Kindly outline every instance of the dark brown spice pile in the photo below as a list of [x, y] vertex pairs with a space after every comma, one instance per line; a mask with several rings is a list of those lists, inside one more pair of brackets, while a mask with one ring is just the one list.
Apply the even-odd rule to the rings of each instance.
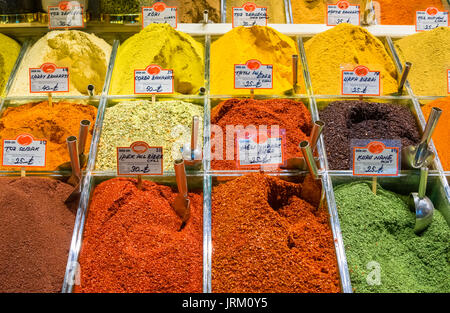
[[332, 234], [329, 224], [329, 216], [326, 208], [317, 209], [320, 190], [314, 187], [314, 182], [305, 180], [302, 184], [288, 182], [258, 173], [244, 176], [218, 186], [214, 188], [212, 200], [212, 236], [213, 244], [212, 277], [212, 292], [246, 293], [251, 292], [292, 292], [297, 293], [340, 292], [338, 272]]
[[391, 104], [359, 101], [337, 101], [332, 103], [319, 113], [320, 119], [326, 123], [324, 131], [324, 137], [328, 160], [329, 169], [334, 170], [346, 170], [350, 169], [351, 157], [351, 148], [350, 144], [352, 139], [398, 139], [402, 141], [402, 148], [420, 142], [420, 135], [416, 120], [411, 111], [405, 106]]
[[152, 292], [202, 292], [202, 253], [203, 249], [202, 230], [202, 194], [189, 192], [191, 215], [185, 227], [180, 231], [181, 222], [171, 205], [178, 193], [169, 187], [144, 180], [142, 190], [137, 189], [137, 180], [125, 178], [114, 178], [99, 184], [95, 189], [87, 218], [80, 260], [81, 285], [75, 287], [76, 292], [92, 293], [105, 292], [135, 293]]
[[60, 292], [62, 287], [70, 245], [75, 217], [74, 211], [66, 207], [64, 203], [65, 198], [72, 192], [73, 186], [52, 179], [26, 177], [28, 178], [0, 178], [0, 292], [12, 292], [16, 293], [33, 292]]

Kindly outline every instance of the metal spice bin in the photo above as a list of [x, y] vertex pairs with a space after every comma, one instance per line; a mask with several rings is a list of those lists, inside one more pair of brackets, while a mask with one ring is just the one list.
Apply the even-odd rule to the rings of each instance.
[[[95, 163], [105, 111], [108, 105], [121, 99], [148, 99], [148, 97], [122, 96], [112, 96], [108, 95], [112, 72], [118, 47], [121, 39], [139, 31], [140, 27], [136, 25], [104, 26], [93, 25], [87, 27], [86, 31], [95, 33], [114, 44], [102, 94], [93, 98], [98, 102], [98, 113], [90, 148], [89, 159], [83, 182], [83, 191], [77, 214], [62, 292], [72, 292], [72, 287], [70, 283], [75, 275], [73, 262], [77, 260], [82, 243], [83, 228], [88, 214], [90, 197], [96, 185], [101, 181], [116, 176], [113, 172], [95, 172]], [[251, 171], [213, 171], [208, 160], [211, 154], [210, 129], [210, 108], [226, 97], [209, 95], [209, 78], [210, 48], [212, 39], [231, 30], [231, 25], [215, 24], [205, 25], [181, 24], [177, 29], [195, 36], [200, 36], [205, 44], [205, 95], [186, 96], [158, 97], [158, 100], [171, 99], [204, 102], [204, 158], [202, 171], [187, 173], [191, 184], [199, 184], [203, 186], [204, 198], [204, 227], [203, 292], [211, 292], [211, 192], [213, 179], [223, 176], [239, 176]], [[351, 171], [332, 171], [328, 170], [324, 143], [322, 139], [318, 144], [319, 162], [322, 169], [320, 173], [326, 193], [329, 212], [343, 292], [352, 292], [351, 285], [333, 189], [336, 185], [359, 179], [351, 177]], [[279, 31], [294, 38], [298, 41], [306, 94], [287, 97], [303, 101], [310, 111], [313, 120], [319, 120], [318, 109], [333, 99], [359, 99], [355, 97], [350, 97], [319, 95], [314, 94], [309, 77], [308, 67], [303, 45], [304, 39], [330, 28], [323, 25], [291, 25], [272, 25]], [[444, 172], [438, 157], [430, 176], [428, 195], [450, 224], [450, 172]], [[420, 102], [429, 98], [417, 98], [406, 84], [404, 95], [373, 97], [367, 100], [393, 102], [409, 106], [417, 118], [421, 129], [424, 129], [425, 119], [420, 108]], [[393, 58], [399, 73], [401, 68], [398, 57], [392, 43], [391, 35], [397, 37], [409, 35], [412, 31], [401, 28], [375, 25], [367, 28], [374, 35], [381, 38]], [[402, 171], [400, 177], [380, 179], [381, 186], [394, 191], [400, 186], [400, 192], [409, 192], [417, 186], [417, 173], [410, 171]], [[48, 31], [45, 27], [25, 28], [18, 27], [1, 29], [1, 32], [14, 38], [35, 38]], [[2, 100], [2, 106], [22, 100], [35, 101], [46, 99], [42, 96], [36, 97], [17, 98], [5, 96]], [[169, 172], [161, 176], [149, 179], [166, 184], [174, 184], [174, 172]], [[285, 170], [272, 175], [287, 177], [306, 174], [304, 172]], [[55, 101], [60, 98], [74, 101], [89, 100], [89, 97], [55, 97]], [[61, 176], [59, 172], [35, 173], [30, 175], [46, 175], [50, 177]], [[17, 63], [21, 61], [25, 52], [28, 48], [26, 43], [23, 47]], [[0, 175], [9, 175], [18, 176], [17, 172], [0, 172]], [[9, 86], [18, 68], [15, 68], [10, 78]], [[270, 95], [260, 98], [271, 98]], [[280, 95], [276, 98], [286, 98]]]

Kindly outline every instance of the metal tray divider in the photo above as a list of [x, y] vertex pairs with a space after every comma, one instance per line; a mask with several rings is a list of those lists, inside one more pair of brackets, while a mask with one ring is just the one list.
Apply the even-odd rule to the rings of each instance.
[[226, 23], [226, 0], [221, 0], [221, 23]]
[[211, 219], [212, 203], [212, 177], [204, 171], [203, 192], [203, 256], [203, 293], [211, 293], [212, 291], [212, 249], [212, 223]]
[[329, 214], [330, 216], [330, 223], [333, 235], [334, 243], [340, 277], [341, 287], [343, 293], [352, 293], [351, 281], [348, 266], [342, 234], [337, 210], [337, 206], [335, 198], [334, 193], [332, 182], [328, 171], [324, 171], [322, 178], [322, 183], [326, 193]]
[[[24, 43], [21, 48], [18, 56], [14, 65], [12, 69], [7, 83], [3, 92], [5, 98], [8, 94], [11, 88], [21, 63], [26, 53], [31, 46], [31, 39], [27, 39]], [[3, 107], [0, 107], [0, 113], [2, 108]]]

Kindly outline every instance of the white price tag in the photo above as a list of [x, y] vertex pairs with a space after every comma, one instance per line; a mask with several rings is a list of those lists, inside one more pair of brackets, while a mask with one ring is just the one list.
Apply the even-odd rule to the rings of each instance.
[[236, 89], [273, 89], [273, 65], [269, 64], [263, 64], [257, 60], [250, 60], [243, 64], [235, 64], [234, 67], [235, 78], [234, 87]]
[[335, 4], [331, 4], [327, 5], [327, 26], [334, 26], [342, 23], [346, 23], [356, 25], [360, 25], [360, 6], [351, 4], [347, 1], [339, 1]]
[[2, 149], [3, 153], [2, 165], [5, 167], [46, 167], [46, 147], [47, 141], [43, 139], [34, 139], [32, 135], [26, 134], [22, 134], [13, 139], [3, 139], [3, 145]]
[[149, 65], [146, 69], [142, 70], [134, 70], [134, 94], [172, 94], [174, 91], [174, 79], [173, 70], [169, 69], [163, 69], [157, 65]]
[[69, 28], [84, 28], [84, 10], [82, 6], [75, 1], [61, 1], [58, 6], [48, 6], [49, 26], [50, 29]]
[[441, 26], [445, 27], [450, 26], [449, 21], [449, 11], [440, 11], [434, 7], [430, 7], [423, 11], [416, 11], [416, 23], [415, 27], [416, 31], [422, 31], [431, 30]]
[[117, 175], [162, 175], [163, 171], [163, 147], [150, 147], [146, 142], [133, 142], [130, 147], [117, 147]]
[[267, 11], [267, 7], [259, 7], [254, 3], [249, 2], [240, 7], [233, 7], [232, 28], [242, 26], [249, 27], [257, 25], [262, 26], [267, 26], [267, 18], [268, 20]]
[[166, 6], [163, 2], [157, 2], [151, 7], [142, 7], [142, 24], [143, 28], [153, 23], [158, 24], [162, 24], [166, 23], [173, 27], [173, 28], [177, 28], [177, 7], [170, 7]]
[[237, 153], [237, 164], [238, 168], [245, 167], [276, 166], [284, 164], [285, 146], [285, 130], [280, 130], [276, 132], [267, 131], [267, 133], [259, 133], [259, 139], [257, 134], [250, 134], [244, 130], [237, 133], [236, 143]]
[[380, 72], [378, 71], [370, 71], [367, 67], [363, 66], [358, 66], [352, 70], [342, 70], [342, 87], [341, 91], [342, 95], [364, 95], [379, 96], [380, 94], [381, 85]]
[[400, 158], [401, 142], [397, 140], [392, 140], [388, 141], [382, 140], [352, 140], [351, 145], [352, 145], [353, 171], [353, 176], [398, 176], [399, 172]]
[[67, 67], [58, 67], [52, 63], [45, 63], [39, 68], [30, 68], [29, 71], [30, 89], [30, 93], [46, 93], [65, 92], [69, 92], [69, 72]]

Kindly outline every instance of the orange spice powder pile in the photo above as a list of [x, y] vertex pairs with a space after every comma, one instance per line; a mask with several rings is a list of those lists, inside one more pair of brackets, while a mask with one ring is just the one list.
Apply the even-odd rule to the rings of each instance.
[[421, 0], [374, 0], [374, 7], [377, 13], [377, 17], [379, 22], [381, 15], [381, 24], [386, 25], [414, 25], [416, 18], [416, 11], [425, 11], [429, 7], [435, 7], [440, 10], [444, 10], [441, 0], [429, 0], [425, 1]]
[[[19, 135], [25, 133], [31, 134], [36, 139], [47, 139], [47, 145], [46, 149], [47, 153], [46, 166], [33, 168], [35, 170], [55, 170], [59, 165], [70, 161], [66, 142], [66, 138], [70, 136], [78, 136], [81, 121], [86, 119], [91, 121], [91, 128], [87, 138], [86, 149], [86, 153], [88, 152], [97, 111], [96, 107], [89, 105], [64, 102], [54, 102], [52, 107], [47, 101], [37, 103], [29, 103], [15, 107], [8, 107], [0, 119], [0, 140], [5, 139], [14, 139]], [[0, 166], [0, 169], [7, 170], [7, 169]]]
[[449, 138], [450, 132], [450, 96], [445, 98], [440, 98], [431, 102], [426, 104], [422, 109], [425, 116], [428, 119], [432, 108], [435, 107], [442, 109], [443, 111], [437, 126], [433, 135], [432, 139], [435, 145], [444, 170], [449, 171], [450, 169], [450, 142]]

